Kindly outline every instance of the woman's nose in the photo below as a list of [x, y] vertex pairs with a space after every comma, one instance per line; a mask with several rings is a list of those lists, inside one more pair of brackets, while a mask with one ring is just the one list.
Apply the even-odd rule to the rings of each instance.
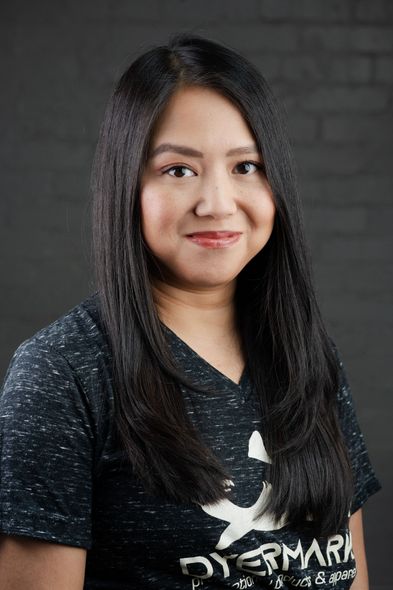
[[234, 188], [230, 182], [216, 179], [212, 182], [204, 182], [199, 188], [198, 200], [195, 209], [195, 214], [200, 217], [207, 216], [217, 219], [222, 219], [234, 214], [237, 210], [236, 197], [234, 193]]

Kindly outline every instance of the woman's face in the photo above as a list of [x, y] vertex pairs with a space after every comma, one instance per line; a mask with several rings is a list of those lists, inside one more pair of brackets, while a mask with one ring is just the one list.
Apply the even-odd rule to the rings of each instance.
[[253, 257], [265, 246], [272, 232], [275, 210], [272, 193], [262, 168], [263, 161], [256, 148], [254, 138], [241, 114], [231, 102], [213, 90], [199, 87], [187, 87], [178, 91], [171, 99], [157, 124], [152, 140], [149, 157], [141, 181], [141, 196], [142, 230], [147, 245], [162, 269], [166, 281], [178, 287], [188, 289], [205, 289], [230, 284]]

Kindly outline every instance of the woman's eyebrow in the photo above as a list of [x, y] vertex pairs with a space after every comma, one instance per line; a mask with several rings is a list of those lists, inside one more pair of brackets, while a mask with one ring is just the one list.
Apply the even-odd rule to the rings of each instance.
[[[177, 153], [183, 155], [192, 157], [203, 158], [203, 153], [190, 147], [186, 146], [169, 143], [163, 143], [158, 146], [149, 154], [149, 158], [153, 158], [162, 153], [166, 152], [170, 152]], [[256, 145], [249, 145], [230, 149], [226, 154], [226, 156], [239, 155], [252, 153], [259, 154], [259, 151]]]

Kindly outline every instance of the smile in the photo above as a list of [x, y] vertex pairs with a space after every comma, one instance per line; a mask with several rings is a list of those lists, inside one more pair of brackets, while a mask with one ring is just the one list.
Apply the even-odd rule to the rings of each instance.
[[202, 247], [207, 248], [217, 249], [229, 247], [238, 242], [242, 234], [241, 232], [225, 231], [207, 231], [205, 232], [197, 232], [186, 235], [186, 238], [192, 242]]

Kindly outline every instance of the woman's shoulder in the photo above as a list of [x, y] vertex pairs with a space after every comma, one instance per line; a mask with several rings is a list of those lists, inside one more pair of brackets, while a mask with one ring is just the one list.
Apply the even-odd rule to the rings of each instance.
[[106, 353], [107, 344], [99, 313], [98, 293], [93, 293], [50, 323], [40, 329], [20, 344], [17, 350], [28, 348], [40, 348], [54, 351], [63, 356], [72, 364], [78, 364], [78, 362], [85, 362], [87, 357], [94, 357], [98, 354]]
[[110, 358], [109, 349], [101, 323], [99, 311], [98, 294], [93, 293], [75, 306], [19, 344], [11, 359], [6, 376], [5, 381], [11, 376], [28, 371], [31, 377], [35, 374], [46, 374], [49, 380], [48, 368], [54, 378], [59, 380], [66, 375], [75, 378], [87, 390], [95, 386], [94, 382], [99, 379], [110, 380]]

